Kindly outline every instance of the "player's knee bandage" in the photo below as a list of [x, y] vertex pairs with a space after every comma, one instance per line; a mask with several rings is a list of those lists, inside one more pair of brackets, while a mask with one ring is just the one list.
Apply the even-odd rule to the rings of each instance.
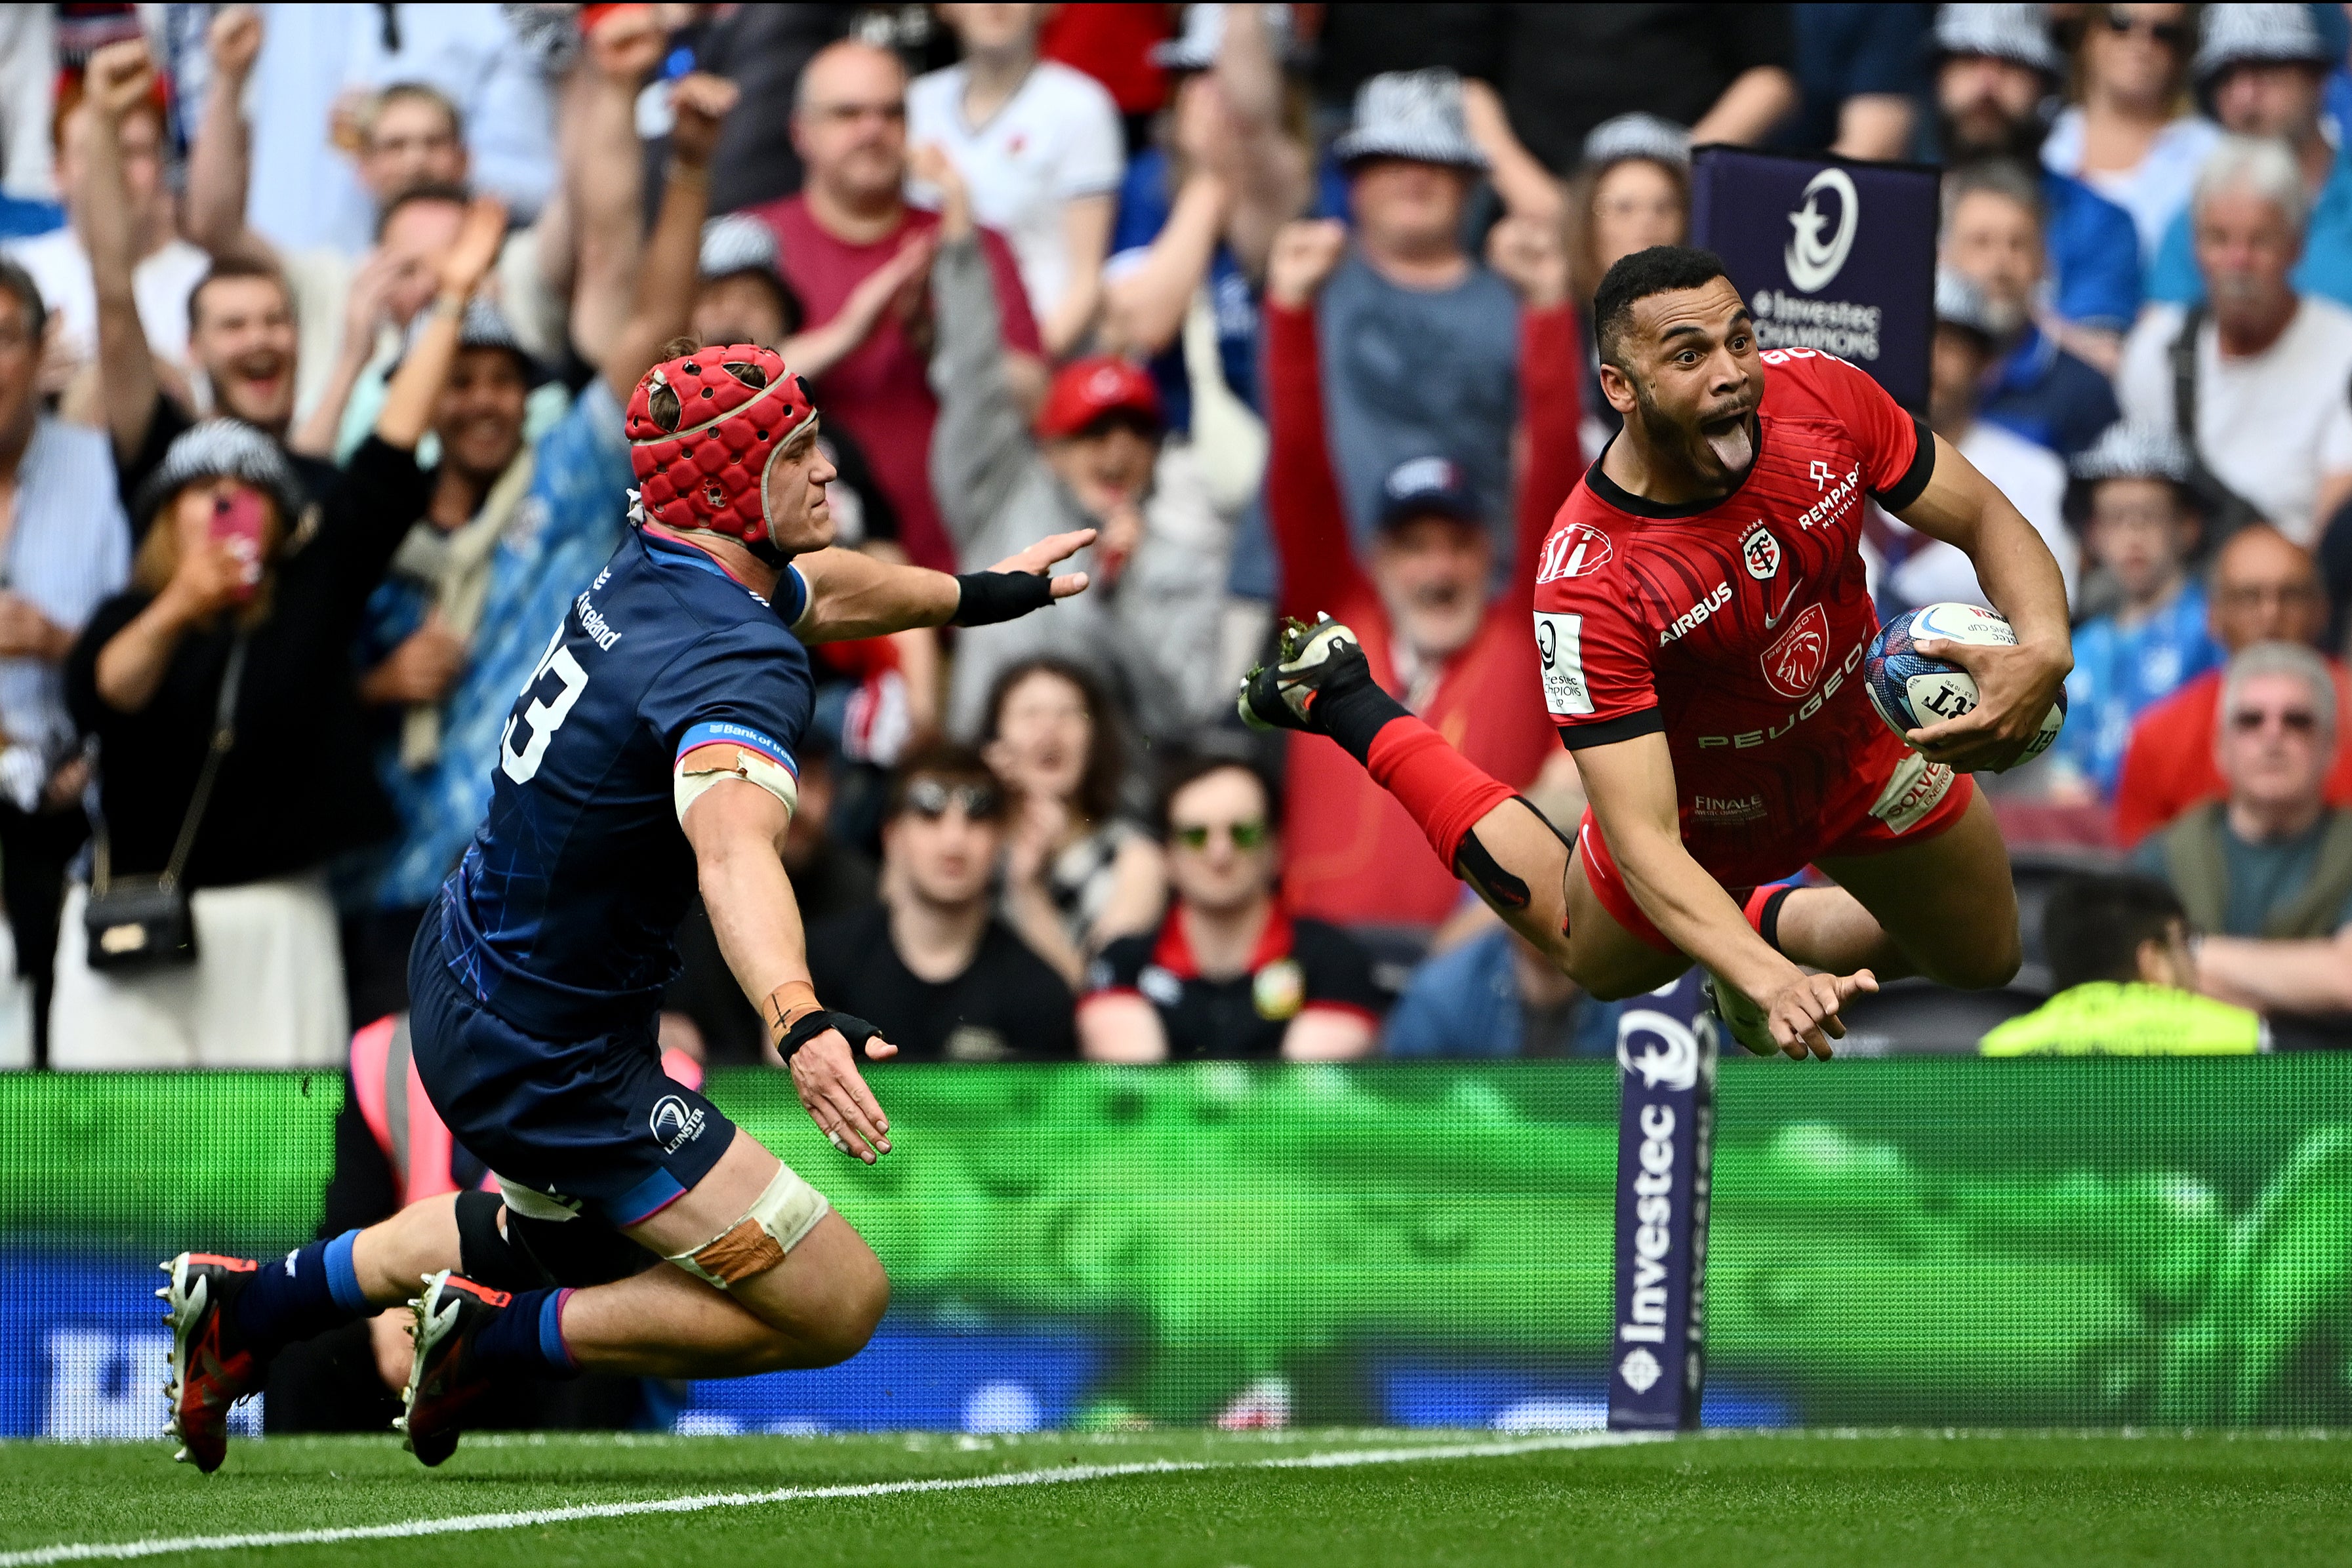
[[793, 1247], [814, 1227], [829, 1207], [828, 1200], [791, 1169], [784, 1166], [739, 1221], [717, 1237], [689, 1252], [669, 1256], [668, 1261], [722, 1291], [782, 1263]]
[[791, 771], [749, 746], [714, 743], [699, 746], [678, 759], [674, 774], [673, 793], [676, 814], [681, 824], [691, 803], [719, 782], [730, 779], [743, 779], [769, 791], [785, 805], [788, 813], [797, 810], [797, 781]]

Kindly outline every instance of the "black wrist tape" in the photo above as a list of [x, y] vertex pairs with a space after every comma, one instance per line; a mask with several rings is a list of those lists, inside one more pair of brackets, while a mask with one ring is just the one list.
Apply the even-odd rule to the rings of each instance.
[[786, 1061], [808, 1040], [830, 1030], [839, 1030], [855, 1054], [866, 1041], [880, 1036], [883, 1031], [863, 1019], [845, 1012], [820, 1009], [803, 1014], [787, 1029], [778, 1043], [779, 1053]]
[[987, 571], [957, 575], [961, 599], [950, 623], [961, 626], [975, 626], [1009, 621], [1051, 605], [1051, 580], [1043, 574]]

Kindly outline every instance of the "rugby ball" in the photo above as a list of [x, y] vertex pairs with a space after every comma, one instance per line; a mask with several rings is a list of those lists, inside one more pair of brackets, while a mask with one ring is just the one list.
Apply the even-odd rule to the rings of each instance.
[[[1863, 667], [1865, 691], [1881, 718], [1899, 735], [1964, 716], [1977, 706], [1979, 695], [1973, 677], [1957, 663], [1919, 653], [1915, 644], [1927, 639], [1984, 645], [2014, 645], [2018, 640], [2010, 622], [1990, 608], [1956, 602], [1939, 602], [1905, 612], [1884, 625], [1872, 643]], [[2061, 731], [2068, 707], [2063, 685], [2040, 730], [2013, 767], [2030, 761], [2048, 748]]]

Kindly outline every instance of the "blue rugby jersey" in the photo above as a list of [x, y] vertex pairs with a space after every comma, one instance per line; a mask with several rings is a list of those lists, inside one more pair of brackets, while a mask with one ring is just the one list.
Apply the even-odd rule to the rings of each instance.
[[455, 976], [492, 1012], [527, 1031], [564, 1039], [600, 1033], [651, 1013], [677, 963], [671, 937], [696, 891], [696, 862], [675, 817], [674, 764], [688, 749], [714, 739], [755, 747], [797, 776], [796, 750], [812, 709], [813, 685], [808, 653], [786, 628], [806, 608], [806, 582], [788, 568], [772, 609], [702, 552], [639, 530], [625, 539], [593, 583], [577, 596], [510, 710], [495, 767], [489, 814], [442, 892], [441, 954]]

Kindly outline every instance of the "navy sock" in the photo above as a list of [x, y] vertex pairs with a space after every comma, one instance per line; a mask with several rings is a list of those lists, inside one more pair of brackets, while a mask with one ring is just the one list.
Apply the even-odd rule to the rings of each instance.
[[580, 1370], [564, 1342], [560, 1323], [563, 1301], [572, 1291], [566, 1287], [516, 1292], [509, 1304], [482, 1327], [473, 1341], [472, 1354], [476, 1368], [486, 1374], [509, 1374], [557, 1379], [576, 1375]]
[[233, 1339], [265, 1360], [288, 1344], [306, 1339], [370, 1314], [373, 1309], [362, 1293], [352, 1265], [352, 1245], [360, 1231], [354, 1228], [331, 1239], [313, 1242], [289, 1252], [278, 1262], [263, 1264], [248, 1280], [236, 1301], [228, 1329]]

